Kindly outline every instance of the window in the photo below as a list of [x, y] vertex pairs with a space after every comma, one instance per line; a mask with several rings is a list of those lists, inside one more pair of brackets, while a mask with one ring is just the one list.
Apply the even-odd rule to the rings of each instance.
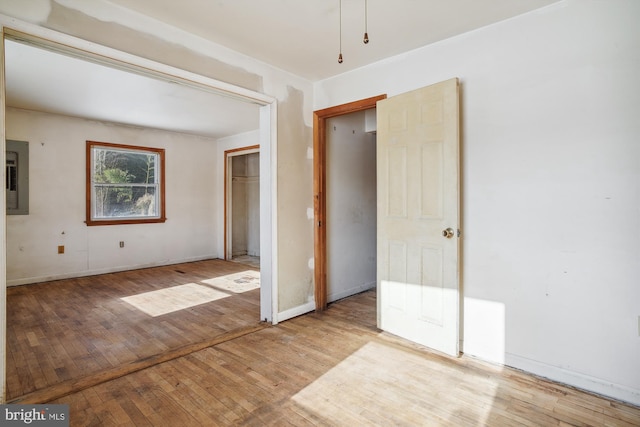
[[29, 215], [29, 182], [28, 178], [29, 162], [29, 149], [28, 142], [24, 141], [18, 141], [6, 140], [6, 168], [5, 172], [6, 204], [6, 215]]
[[164, 182], [164, 149], [160, 149], [87, 141], [87, 187], [86, 224], [91, 226], [96, 225], [130, 224], [139, 223], [156, 223], [165, 221]]

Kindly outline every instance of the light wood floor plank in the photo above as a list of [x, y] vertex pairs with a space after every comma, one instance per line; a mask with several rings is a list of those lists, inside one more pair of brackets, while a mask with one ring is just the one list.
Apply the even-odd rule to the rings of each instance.
[[[81, 411], [76, 422], [72, 411], [70, 425], [90, 425], [97, 420], [111, 422], [104, 411], [114, 410], [113, 419], [125, 419], [123, 413], [133, 422], [141, 422], [142, 417], [150, 425], [172, 425], [324, 426], [384, 425], [405, 426], [560, 426], [564, 425], [617, 426], [640, 425], [640, 409], [531, 376], [519, 371], [487, 364], [470, 358], [450, 358], [381, 332], [375, 328], [375, 292], [369, 292], [332, 304], [326, 313], [307, 315], [218, 344], [57, 400]], [[100, 399], [90, 398], [92, 389]]]
[[161, 426], [171, 425], [322, 426], [385, 425], [402, 426], [581, 426], [640, 426], [640, 409], [535, 377], [519, 371], [488, 364], [467, 357], [451, 358], [382, 332], [375, 327], [375, 292], [367, 292], [330, 305], [326, 313], [310, 314], [203, 347], [151, 366], [51, 401], [71, 405], [71, 426], [104, 425], [138, 425]]
[[141, 359], [145, 360], [161, 354], [185, 348], [194, 343], [211, 344], [210, 340], [240, 328], [259, 324], [259, 289], [240, 294], [227, 293], [228, 297], [152, 318], [120, 298], [192, 283], [199, 283], [204, 287], [210, 286], [202, 281], [250, 270], [255, 272], [255, 267], [219, 260], [204, 261], [14, 287], [7, 288], [7, 401], [14, 401], [51, 387], [68, 384], [106, 372], [114, 372], [122, 365], [131, 366]]

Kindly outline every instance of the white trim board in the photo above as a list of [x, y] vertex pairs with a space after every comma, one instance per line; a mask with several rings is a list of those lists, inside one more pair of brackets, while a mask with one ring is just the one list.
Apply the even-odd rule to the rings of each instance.
[[307, 303], [282, 312], [278, 313], [278, 321], [282, 322], [283, 321], [288, 320], [301, 315], [306, 314], [315, 310], [315, 302], [312, 301]]
[[377, 282], [372, 282], [366, 283], [351, 287], [350, 289], [328, 295], [327, 300], [329, 302], [334, 302], [369, 290], [376, 288]]
[[[85, 59], [118, 67], [132, 72], [145, 74], [232, 98], [261, 105], [260, 113], [261, 179], [260, 198], [266, 202], [261, 204], [261, 214], [267, 214], [261, 220], [261, 245], [265, 250], [262, 259], [261, 308], [260, 319], [277, 322], [278, 299], [277, 294], [277, 201], [276, 197], [277, 181], [276, 167], [277, 139], [277, 101], [275, 97], [257, 92], [123, 52], [6, 16], [0, 14], [0, 23], [3, 39], [7, 36], [29, 43], [81, 57]], [[4, 403], [6, 376], [5, 366], [6, 352], [6, 232], [4, 221], [0, 228], [0, 235], [2, 242], [0, 249], [0, 337], [0, 385], [2, 391], [0, 401]], [[0, 161], [4, 163], [5, 143], [5, 101], [4, 83], [0, 89]], [[4, 82], [4, 43], [0, 48], [0, 81]], [[5, 210], [5, 201], [2, 197], [0, 208]]]
[[598, 394], [632, 404], [636, 406], [640, 406], [640, 390], [629, 387], [623, 385], [610, 383], [594, 377], [565, 369], [526, 358], [510, 353], [505, 353], [505, 365], [557, 382], [581, 389], [588, 392]]
[[24, 285], [73, 278], [84, 277], [105, 274], [127, 271], [180, 264], [215, 259], [219, 259], [218, 255], [204, 255], [206, 256], [191, 257], [182, 259], [168, 260], [160, 262], [156, 262], [141, 264], [130, 266], [125, 265], [121, 266], [72, 272], [61, 274], [55, 274], [43, 276], [35, 276], [10, 280], [6, 282], [7, 287], [19, 286]]

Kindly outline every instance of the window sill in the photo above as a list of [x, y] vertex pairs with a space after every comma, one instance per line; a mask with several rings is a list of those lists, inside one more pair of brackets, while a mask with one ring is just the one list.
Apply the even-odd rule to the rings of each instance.
[[85, 221], [87, 226], [94, 226], [117, 225], [140, 224], [157, 223], [164, 223], [166, 220], [166, 218], [160, 218], [138, 219], [125, 219], [117, 220], [113, 219], [101, 220], [89, 220]]

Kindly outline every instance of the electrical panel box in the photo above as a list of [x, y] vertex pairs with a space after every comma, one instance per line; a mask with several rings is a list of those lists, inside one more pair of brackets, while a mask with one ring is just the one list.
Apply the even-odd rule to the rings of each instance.
[[29, 166], [29, 155], [28, 142], [7, 140], [6, 143], [6, 215], [27, 215], [29, 212], [29, 182], [28, 178]]

